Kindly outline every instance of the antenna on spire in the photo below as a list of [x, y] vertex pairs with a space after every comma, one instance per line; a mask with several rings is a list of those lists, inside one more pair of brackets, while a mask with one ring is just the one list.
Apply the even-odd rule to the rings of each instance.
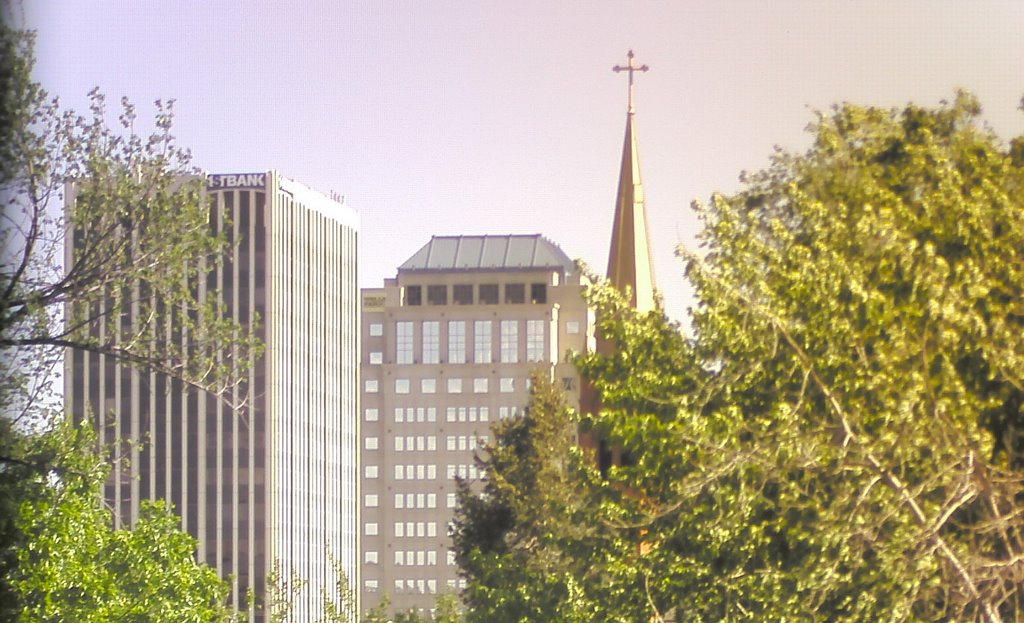
[[631, 115], [634, 111], [633, 87], [634, 81], [633, 73], [638, 71], [643, 72], [649, 71], [649, 66], [645, 64], [638, 66], [634, 64], [634, 52], [630, 49], [627, 55], [628, 62], [626, 66], [615, 65], [612, 69], [617, 73], [624, 71], [628, 71], [628, 111]]

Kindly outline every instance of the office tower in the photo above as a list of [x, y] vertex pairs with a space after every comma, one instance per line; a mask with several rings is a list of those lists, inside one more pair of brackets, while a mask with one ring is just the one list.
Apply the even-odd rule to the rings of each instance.
[[383, 288], [362, 290], [362, 570], [362, 607], [370, 607], [387, 592], [394, 610], [431, 609], [438, 594], [460, 590], [447, 529], [455, 503], [455, 478], [480, 479], [473, 452], [489, 439], [491, 423], [518, 413], [527, 405], [529, 372], [539, 368], [565, 387], [568, 403], [578, 406], [578, 379], [575, 369], [564, 360], [568, 351], [582, 351], [587, 347], [588, 311], [581, 296], [580, 272], [562, 250], [540, 235], [435, 237], [399, 267], [396, 278], [386, 280]]
[[[262, 597], [268, 572], [276, 561], [285, 580], [295, 575], [307, 584], [293, 599], [294, 620], [314, 620], [321, 606], [321, 590], [335, 593], [337, 580], [331, 558], [338, 562], [354, 588], [358, 580], [358, 308], [356, 272], [358, 218], [353, 209], [277, 173], [210, 175], [205, 180], [213, 230], [225, 234], [232, 247], [229, 258], [195, 286], [201, 301], [218, 296], [230, 318], [255, 331], [267, 348], [232, 399], [246, 405], [236, 413], [218, 400], [158, 374], [140, 373], [101, 356], [77, 351], [66, 360], [65, 401], [76, 418], [93, 412], [103, 441], [131, 440], [128, 464], [115, 463], [104, 493], [119, 524], [133, 522], [143, 499], [165, 499], [172, 502], [184, 528], [198, 539], [198, 557], [231, 581], [232, 602], [244, 610], [249, 588]], [[264, 613], [254, 612], [249, 620], [264, 621]], [[68, 201], [74, 201], [74, 186], [69, 187]]]

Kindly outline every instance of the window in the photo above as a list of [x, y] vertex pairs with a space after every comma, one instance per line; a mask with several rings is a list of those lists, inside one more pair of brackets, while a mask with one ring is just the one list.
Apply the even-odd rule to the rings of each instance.
[[410, 384], [409, 379], [395, 379], [395, 394], [408, 394], [410, 390]]
[[364, 531], [365, 535], [370, 536], [374, 536], [378, 535], [378, 523], [374, 522], [367, 522], [364, 527]]
[[[374, 579], [366, 579], [364, 582], [364, 588], [366, 592], [371, 593], [376, 593], [378, 590], [378, 580]], [[375, 560], [373, 564], [377, 564]]]
[[366, 465], [364, 468], [364, 474], [365, 478], [370, 479], [374, 479], [378, 478], [378, 473], [379, 469], [377, 465]]
[[366, 437], [364, 441], [364, 446], [366, 450], [377, 450], [379, 446], [379, 438], [374, 436], [370, 437]]
[[525, 284], [505, 284], [505, 304], [520, 304], [525, 303]]
[[446, 305], [448, 301], [447, 298], [447, 285], [429, 285], [427, 289], [427, 301], [429, 305]]
[[367, 408], [365, 411], [365, 420], [370, 422], [374, 422], [378, 421], [379, 417], [379, 412], [377, 408]]
[[426, 421], [432, 423], [437, 421], [436, 416], [436, 407], [427, 407], [426, 410]]
[[453, 394], [457, 394], [462, 392], [462, 378], [447, 378], [447, 389], [448, 393]]
[[396, 452], [400, 452], [404, 451], [404, 437], [400, 436], [393, 437], [394, 445], [394, 449]]
[[492, 346], [491, 341], [491, 321], [488, 320], [484, 321], [474, 321], [474, 363], [491, 363], [491, 350]]
[[465, 321], [448, 321], [448, 363], [455, 364], [466, 363], [466, 325]]
[[378, 337], [382, 336], [383, 332], [383, 323], [371, 323], [369, 326], [369, 335], [372, 337]]
[[563, 390], [568, 391], [572, 391], [576, 389], [576, 379], [573, 377], [562, 377], [562, 384]]
[[481, 284], [479, 287], [479, 303], [487, 305], [498, 304], [499, 302], [499, 289], [497, 284]]
[[378, 381], [375, 379], [367, 379], [365, 382], [365, 391], [368, 393], [378, 393]]
[[453, 302], [458, 305], [469, 305], [473, 304], [473, 286], [470, 284], [457, 284], [453, 286]]
[[499, 391], [502, 393], [510, 393], [514, 392], [514, 378], [508, 377], [502, 377], [499, 382]]
[[377, 494], [366, 494], [364, 501], [366, 507], [378, 507], [379, 503], [379, 499]]
[[440, 338], [439, 333], [439, 322], [435, 321], [425, 321], [422, 325], [422, 363], [427, 364], [436, 364], [440, 362], [439, 355]]
[[372, 365], [380, 365], [383, 361], [382, 352], [378, 351], [373, 351], [369, 353], [369, 363]]
[[516, 320], [502, 320], [500, 323], [500, 361], [503, 363], [518, 363], [518, 330], [519, 322]]
[[481, 422], [485, 422], [489, 420], [489, 408], [485, 406], [479, 407], [479, 419]]
[[436, 393], [436, 379], [430, 378], [426, 378], [421, 380], [421, 393], [426, 394], [431, 394]]
[[394, 467], [394, 480], [405, 480], [405, 470], [403, 465], [396, 464]]
[[474, 378], [474, 393], [487, 393], [488, 389], [488, 378]]
[[409, 321], [401, 321], [396, 323], [396, 364], [409, 364], [413, 363], [413, 323]]
[[364, 564], [378, 564], [379, 561], [378, 556], [378, 552], [376, 551], [366, 550], [368, 551], [364, 551]]
[[417, 306], [422, 305], [422, 291], [421, 286], [405, 286], [405, 305], [410, 306]]
[[580, 331], [580, 323], [577, 321], [566, 321], [566, 334], [578, 334]]
[[456, 422], [456, 413], [457, 409], [454, 407], [447, 407], [446, 414], [446, 422]]
[[395, 537], [404, 537], [404, 522], [395, 522], [394, 527]]
[[428, 493], [426, 496], [426, 507], [431, 509], [436, 508], [436, 493]]
[[446, 508], [455, 508], [457, 503], [457, 497], [455, 493], [446, 493]]
[[452, 550], [448, 550], [446, 557], [446, 565], [456, 565], [456, 553]]
[[531, 303], [538, 304], [546, 304], [546, 284], [542, 283], [533, 283], [530, 287], [530, 293]]
[[404, 509], [404, 495], [400, 493], [396, 493], [394, 496], [394, 509]]
[[528, 320], [527, 323], [526, 350], [527, 348], [526, 357], [528, 362], [541, 362], [545, 361], [544, 352], [544, 328], [546, 320]]
[[396, 423], [401, 423], [405, 421], [404, 412], [404, 408], [399, 407], [394, 409], [394, 419]]

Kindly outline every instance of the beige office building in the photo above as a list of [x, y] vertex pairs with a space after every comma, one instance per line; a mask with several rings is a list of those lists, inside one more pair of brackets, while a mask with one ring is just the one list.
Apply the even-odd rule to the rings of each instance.
[[[238, 414], [217, 400], [158, 374], [140, 373], [99, 355], [75, 351], [66, 360], [65, 401], [76, 418], [94, 412], [104, 442], [131, 441], [128, 463], [115, 463], [104, 493], [119, 525], [136, 519], [141, 500], [165, 499], [173, 503], [185, 529], [198, 539], [198, 557], [231, 581], [231, 599], [244, 610], [250, 588], [261, 599], [270, 567], [277, 561], [285, 579], [294, 574], [306, 582], [292, 603], [293, 621], [317, 620], [323, 592], [335, 594], [338, 580], [331, 558], [337, 561], [355, 589], [358, 584], [358, 354], [359, 326], [356, 275], [358, 217], [353, 209], [277, 172], [207, 176], [206, 193], [211, 202], [211, 225], [233, 244], [231, 257], [194, 287], [201, 301], [218, 296], [230, 318], [255, 331], [267, 346], [263, 357], [253, 363], [249, 377], [231, 398], [246, 405]], [[265, 621], [263, 612], [250, 612], [250, 620]], [[67, 250], [69, 266], [75, 256], [73, 243]], [[73, 185], [67, 196], [74, 201]]]
[[581, 296], [581, 275], [564, 251], [540, 235], [435, 237], [398, 268], [397, 278], [386, 280], [383, 288], [362, 290], [362, 372], [361, 607], [371, 608], [386, 592], [394, 610], [431, 609], [438, 595], [462, 588], [450, 550], [448, 527], [455, 506], [456, 476], [473, 481], [482, 478], [472, 455], [490, 436], [491, 423], [517, 414], [527, 405], [529, 372], [538, 367], [564, 386], [570, 405], [579, 405], [579, 384], [576, 370], [564, 360], [567, 352], [587, 348], [588, 311]]

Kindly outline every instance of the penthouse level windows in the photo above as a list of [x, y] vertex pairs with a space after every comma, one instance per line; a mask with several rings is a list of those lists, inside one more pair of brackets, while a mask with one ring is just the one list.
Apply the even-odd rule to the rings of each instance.
[[402, 305], [417, 307], [425, 305], [429, 306], [460, 305], [497, 305], [502, 303], [512, 305], [527, 304], [547, 304], [547, 284], [542, 282], [527, 283], [515, 282], [503, 284], [492, 283], [476, 284], [443, 284], [407, 285], [402, 288]]

